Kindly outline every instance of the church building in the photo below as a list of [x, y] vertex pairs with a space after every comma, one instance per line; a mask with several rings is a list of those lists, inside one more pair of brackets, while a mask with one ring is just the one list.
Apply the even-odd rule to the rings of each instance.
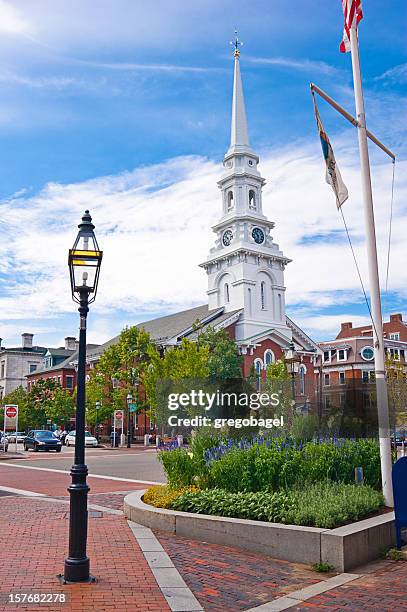
[[[264, 377], [266, 368], [271, 363], [284, 357], [290, 357], [292, 361], [292, 372], [295, 376], [297, 404], [314, 403], [314, 365], [321, 349], [286, 315], [285, 298], [284, 269], [292, 261], [285, 256], [270, 234], [275, 225], [263, 213], [262, 189], [265, 182], [259, 171], [259, 158], [250, 145], [240, 68], [240, 53], [236, 42], [234, 54], [234, 76], [230, 146], [223, 160], [224, 171], [218, 183], [221, 192], [219, 221], [213, 227], [215, 242], [206, 260], [200, 265], [206, 272], [208, 280], [207, 304], [146, 322], [137, 326], [148, 331], [155, 342], [163, 348], [177, 345], [185, 338], [196, 339], [196, 324], [200, 325], [200, 331], [211, 325], [215, 330], [226, 328], [230, 337], [234, 339], [243, 358], [243, 375], [248, 376], [253, 366], [259, 377]], [[118, 340], [118, 336], [89, 352], [87, 356], [90, 367], [97, 362], [105, 348]]]

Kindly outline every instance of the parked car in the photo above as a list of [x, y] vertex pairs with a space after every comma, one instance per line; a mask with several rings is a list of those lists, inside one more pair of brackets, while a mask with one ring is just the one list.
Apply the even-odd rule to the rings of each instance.
[[[98, 446], [98, 442], [96, 438], [88, 431], [85, 431], [85, 446], [88, 447], [96, 447]], [[76, 433], [75, 429], [74, 431], [69, 432], [65, 439], [65, 444], [67, 447], [75, 445]]]
[[[26, 436], [26, 433], [24, 432], [17, 432], [17, 441], [18, 443], [23, 442]], [[15, 442], [16, 434], [15, 432], [12, 432], [7, 435], [7, 436], [10, 443], [14, 443]]]
[[2, 451], [7, 452], [8, 450], [9, 441], [7, 436], [6, 435], [5, 437], [3, 432], [0, 432], [0, 451]]
[[57, 452], [61, 452], [62, 445], [60, 441], [51, 431], [47, 430], [31, 430], [28, 434], [24, 439], [24, 451], [28, 451], [30, 448], [37, 452], [37, 451], [42, 450], [46, 451], [53, 450]]

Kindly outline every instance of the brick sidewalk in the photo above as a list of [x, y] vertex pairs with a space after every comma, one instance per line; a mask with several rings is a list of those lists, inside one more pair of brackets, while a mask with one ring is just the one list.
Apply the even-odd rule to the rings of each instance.
[[[0, 611], [7, 612], [25, 610], [68, 612], [72, 611], [94, 612], [117, 611], [166, 612], [169, 608], [124, 518], [102, 512], [91, 513], [89, 521], [88, 554], [91, 560], [91, 572], [99, 580], [94, 584], [62, 586], [55, 576], [62, 572], [68, 545], [68, 513], [66, 505], [42, 500], [17, 497], [1, 497], [0, 502], [0, 532], [10, 554], [5, 554], [5, 545], [0, 556]], [[9, 593], [31, 593], [65, 593], [69, 602], [65, 604], [33, 604], [21, 605], [7, 604]]]
[[357, 580], [308, 600], [300, 605], [290, 609], [295, 611], [308, 612], [312, 610], [328, 610], [332, 612], [354, 611], [391, 612], [395, 610], [407, 611], [407, 561], [384, 561], [374, 565], [369, 573]]
[[265, 555], [246, 552], [239, 549], [213, 544], [194, 541], [155, 530], [156, 536], [191, 590], [207, 611], [214, 612], [236, 612], [260, 605], [285, 595], [292, 591], [320, 582], [326, 575], [317, 574], [305, 566], [273, 559]]

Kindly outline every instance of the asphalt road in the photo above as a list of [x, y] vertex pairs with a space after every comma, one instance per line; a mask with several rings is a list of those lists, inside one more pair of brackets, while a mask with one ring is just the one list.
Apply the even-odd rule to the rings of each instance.
[[[144, 450], [136, 448], [130, 452], [126, 449], [86, 449], [86, 461], [90, 474], [156, 482], [165, 482], [165, 477], [162, 467], [157, 458], [157, 452], [153, 449]], [[31, 451], [24, 453], [24, 459], [6, 461], [9, 465], [13, 464], [66, 471], [70, 470], [74, 456], [74, 449], [63, 447], [61, 454], [43, 452], [35, 453]], [[10, 449], [14, 452], [14, 443]], [[18, 451], [23, 452], [19, 445]]]

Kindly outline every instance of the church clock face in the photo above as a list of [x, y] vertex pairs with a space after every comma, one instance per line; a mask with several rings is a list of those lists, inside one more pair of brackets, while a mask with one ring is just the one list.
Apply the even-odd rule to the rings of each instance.
[[252, 235], [253, 239], [257, 244], [261, 244], [264, 242], [265, 238], [265, 236], [263, 230], [257, 227], [255, 227], [252, 231]]
[[233, 239], [233, 234], [231, 230], [229, 229], [223, 233], [222, 239], [223, 245], [227, 247], [228, 246], [230, 245]]

